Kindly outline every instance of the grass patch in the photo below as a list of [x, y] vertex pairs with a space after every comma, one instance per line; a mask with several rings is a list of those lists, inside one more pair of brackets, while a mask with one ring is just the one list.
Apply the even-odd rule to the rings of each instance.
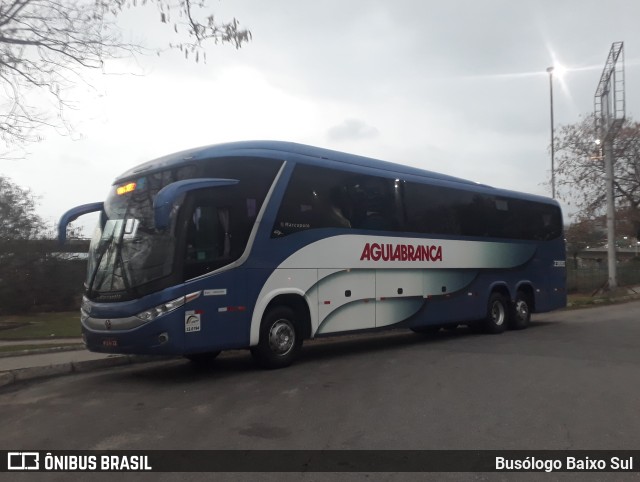
[[569, 308], [577, 308], [593, 306], [613, 304], [625, 302], [635, 299], [639, 299], [640, 295], [623, 288], [619, 288], [619, 289], [607, 292], [594, 294], [577, 293], [568, 295], [567, 300], [567, 304]]
[[600, 299], [600, 297], [596, 297], [585, 294], [574, 294], [572, 295], [568, 295], [567, 299], [568, 303], [575, 304], [582, 304], [580, 305], [589, 304], [593, 304], [596, 299]]
[[59, 338], [80, 337], [81, 333], [79, 313], [75, 312], [44, 313], [10, 316], [0, 316], [0, 340], [54, 339]]
[[72, 343], [64, 343], [58, 344], [52, 343], [54, 344], [30, 344], [12, 345], [0, 346], [0, 353], [5, 353], [20, 352], [26, 350], [41, 350], [50, 348], [69, 347], [69, 346], [82, 347], [82, 344]]
[[567, 306], [569, 309], [574, 308], [581, 308], [601, 305], [612, 304], [616, 302], [615, 300], [607, 298], [593, 297], [583, 295], [581, 296], [568, 297], [567, 302]]

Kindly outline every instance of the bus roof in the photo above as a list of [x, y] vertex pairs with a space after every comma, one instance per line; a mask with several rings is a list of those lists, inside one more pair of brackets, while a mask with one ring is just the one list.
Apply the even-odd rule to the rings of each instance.
[[117, 184], [140, 175], [155, 172], [194, 161], [217, 157], [235, 156], [270, 157], [280, 157], [286, 159], [292, 155], [305, 157], [295, 161], [324, 166], [326, 160], [389, 172], [394, 175], [409, 175], [441, 181], [464, 185], [468, 188], [474, 187], [485, 192], [489, 190], [495, 194], [532, 200], [540, 202], [555, 203], [552, 199], [546, 197], [495, 188], [468, 180], [414, 167], [323, 148], [290, 142], [278, 141], [257, 141], [253, 140], [224, 143], [199, 147], [170, 154], [141, 164], [125, 172], [116, 178], [113, 184]]

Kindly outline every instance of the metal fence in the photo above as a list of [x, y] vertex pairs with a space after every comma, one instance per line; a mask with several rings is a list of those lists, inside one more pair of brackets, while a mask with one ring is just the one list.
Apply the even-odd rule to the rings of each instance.
[[[608, 280], [608, 271], [606, 266], [595, 268], [574, 268], [568, 261], [567, 266], [567, 291], [570, 293], [585, 293], [592, 292], [605, 286]], [[625, 286], [640, 285], [640, 263], [635, 261], [622, 264], [617, 266], [617, 280], [619, 286]]]

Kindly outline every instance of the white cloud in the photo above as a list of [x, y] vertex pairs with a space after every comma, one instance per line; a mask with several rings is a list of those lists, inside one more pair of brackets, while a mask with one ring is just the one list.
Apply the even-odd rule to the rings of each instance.
[[378, 129], [373, 126], [371, 126], [359, 119], [346, 119], [341, 123], [330, 128], [327, 133], [328, 137], [331, 141], [356, 140], [373, 138], [379, 135]]
[[[227, 46], [211, 46], [207, 64], [188, 62], [173, 53], [110, 63], [106, 70], [121, 74], [132, 70], [137, 74], [90, 77], [95, 89], [80, 89], [80, 110], [70, 113], [79, 130], [76, 140], [47, 131], [45, 141], [29, 147], [30, 155], [23, 161], [1, 161], [2, 172], [42, 196], [41, 211], [47, 218], [55, 218], [74, 205], [103, 199], [114, 177], [137, 163], [193, 146], [245, 139], [278, 139], [313, 144], [421, 167], [506, 188], [548, 194], [543, 184], [549, 178], [549, 91], [545, 69], [552, 63], [552, 52], [568, 66], [603, 66], [612, 41], [624, 40], [626, 52], [627, 114], [639, 115], [640, 99], [633, 87], [640, 84], [640, 31], [637, 27], [640, 3], [612, 0], [604, 10], [595, 0], [527, 0], [520, 2], [458, 0], [454, 2], [358, 0], [317, 2], [236, 0], [210, 3], [219, 18], [236, 17], [253, 32], [253, 41], [239, 51]], [[577, 122], [579, 114], [590, 113], [601, 69], [569, 71], [565, 90], [558, 88], [554, 97], [556, 125]], [[127, 36], [144, 37], [148, 45], [163, 45], [167, 40], [154, 12], [132, 9], [121, 20]], [[599, 28], [585, 28], [596, 20]]]

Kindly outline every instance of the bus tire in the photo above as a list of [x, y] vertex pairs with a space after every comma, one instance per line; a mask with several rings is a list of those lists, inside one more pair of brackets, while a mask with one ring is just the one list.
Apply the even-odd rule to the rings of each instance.
[[286, 306], [278, 306], [268, 311], [264, 316], [261, 325], [259, 343], [250, 349], [254, 359], [262, 368], [273, 369], [288, 367], [293, 362], [299, 353], [303, 341], [301, 332], [296, 323], [294, 310]]
[[218, 351], [207, 352], [203, 353], [197, 353], [186, 355], [184, 357], [196, 365], [205, 366], [211, 364], [218, 356], [222, 352], [218, 350]]
[[530, 323], [531, 313], [531, 302], [528, 296], [523, 291], [518, 291], [514, 302], [511, 309], [509, 320], [509, 327], [515, 330], [524, 329], [528, 327]]
[[483, 324], [484, 332], [491, 334], [498, 334], [504, 332], [507, 324], [508, 316], [508, 304], [506, 298], [501, 294], [497, 292], [493, 292], [488, 300], [487, 311]]

